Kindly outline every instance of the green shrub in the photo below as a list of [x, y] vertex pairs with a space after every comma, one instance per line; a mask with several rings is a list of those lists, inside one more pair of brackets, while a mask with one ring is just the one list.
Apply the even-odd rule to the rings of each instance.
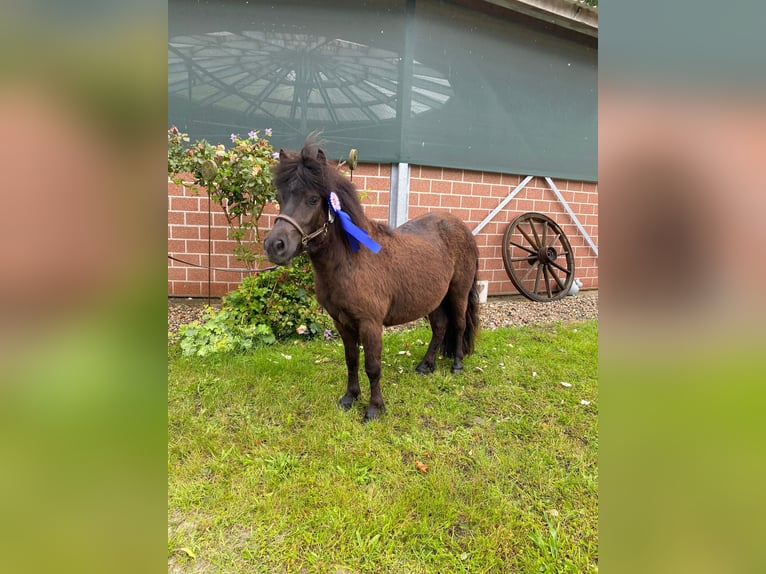
[[222, 308], [229, 310], [236, 321], [243, 324], [254, 322], [268, 325], [278, 341], [295, 337], [312, 338], [323, 334], [324, 330], [332, 324], [330, 318], [321, 308], [316, 301], [313, 282], [313, 272], [307, 256], [303, 255], [295, 259], [289, 268], [281, 268], [245, 278], [237, 288], [222, 299]]
[[245, 352], [251, 349], [257, 344], [271, 344], [277, 341], [269, 326], [262, 323], [242, 324], [234, 321], [231, 312], [225, 309], [217, 310], [207, 307], [200, 321], [194, 321], [179, 328], [180, 345], [184, 355], [191, 355], [204, 356], [217, 353], [238, 353]]
[[295, 259], [291, 267], [278, 269], [246, 277], [238, 287], [223, 297], [220, 311], [208, 307], [200, 321], [195, 321], [179, 329], [180, 345], [185, 355], [203, 356], [215, 353], [235, 353], [246, 352], [258, 344], [267, 345], [279, 340], [295, 338], [312, 338], [322, 335], [332, 324], [331, 320], [318, 304], [314, 295], [313, 274], [309, 259], [305, 255]]

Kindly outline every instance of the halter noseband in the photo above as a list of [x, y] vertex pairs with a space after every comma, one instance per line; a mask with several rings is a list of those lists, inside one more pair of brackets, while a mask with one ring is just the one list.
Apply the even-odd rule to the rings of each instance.
[[301, 235], [301, 245], [305, 248], [310, 241], [318, 237], [323, 235], [327, 232], [328, 224], [333, 222], [334, 218], [329, 212], [328, 215], [328, 221], [323, 225], [313, 232], [309, 234], [306, 234], [300, 225], [292, 218], [286, 215], [280, 214], [276, 216], [275, 221], [282, 219], [291, 224]]

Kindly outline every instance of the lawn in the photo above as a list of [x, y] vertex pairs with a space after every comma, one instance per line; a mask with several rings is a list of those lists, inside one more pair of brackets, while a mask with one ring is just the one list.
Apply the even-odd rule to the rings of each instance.
[[186, 358], [175, 342], [169, 346], [168, 427], [168, 568], [170, 572], [328, 572], [332, 573], [507, 572], [597, 572], [598, 448], [597, 321], [579, 323], [483, 331], [462, 375], [451, 375], [448, 361], [440, 359], [436, 373], [423, 377], [414, 372], [431, 334], [426, 327], [384, 335], [382, 391], [388, 408], [384, 418], [365, 425], [360, 424], [369, 390], [363, 382], [362, 400], [346, 413], [335, 405], [345, 389], [345, 367], [341, 341], [317, 341], [269, 346], [243, 356]]

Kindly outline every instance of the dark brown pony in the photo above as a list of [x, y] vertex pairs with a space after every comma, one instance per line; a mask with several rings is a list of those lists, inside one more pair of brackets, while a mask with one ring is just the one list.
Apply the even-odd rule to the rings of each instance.
[[[286, 264], [303, 250], [307, 251], [313, 266], [317, 300], [330, 314], [343, 341], [348, 372], [347, 389], [339, 404], [347, 410], [360, 395], [359, 376], [359, 343], [364, 347], [365, 370], [370, 382], [370, 402], [364, 417], [365, 422], [380, 416], [385, 407], [380, 388], [382, 338], [383, 326], [398, 325], [427, 315], [433, 332], [426, 354], [415, 369], [424, 375], [434, 370], [437, 351], [453, 359], [452, 373], [462, 373], [464, 356], [471, 354], [479, 323], [477, 281], [478, 251], [474, 237], [461, 220], [449, 214], [430, 213], [411, 220], [395, 230], [366, 217], [353, 184], [334, 167], [328, 165], [325, 155], [310, 139], [299, 153], [281, 151], [274, 178], [280, 215], [263, 243], [267, 256], [274, 264]], [[363, 246], [355, 251], [338, 217], [328, 205], [331, 192], [335, 192], [342, 210], [380, 246], [378, 254]]]

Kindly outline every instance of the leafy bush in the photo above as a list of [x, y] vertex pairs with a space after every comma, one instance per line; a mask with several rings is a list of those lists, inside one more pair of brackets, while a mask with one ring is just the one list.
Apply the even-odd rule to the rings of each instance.
[[313, 272], [307, 256], [303, 255], [294, 260], [290, 268], [281, 268], [245, 278], [237, 288], [226, 295], [222, 301], [222, 307], [229, 310], [237, 322], [244, 323], [254, 321], [268, 325], [278, 340], [285, 340], [296, 336], [310, 338], [323, 334], [325, 329], [331, 325], [331, 321], [316, 302], [313, 281]]
[[281, 268], [245, 278], [238, 288], [224, 296], [220, 311], [208, 308], [200, 321], [195, 321], [179, 328], [180, 344], [184, 354], [203, 356], [215, 353], [236, 353], [245, 352], [260, 344], [267, 345], [279, 340], [295, 338], [312, 338], [323, 335], [331, 323], [329, 316], [325, 314], [316, 301], [313, 284], [313, 273], [308, 259], [305, 255], [295, 259], [291, 268]]
[[239, 353], [248, 351], [258, 344], [273, 344], [276, 340], [269, 326], [261, 323], [255, 324], [242, 324], [234, 321], [231, 312], [225, 309], [217, 310], [207, 307], [200, 321], [194, 321], [179, 328], [180, 345], [184, 355], [190, 355], [205, 356], [217, 353]]

